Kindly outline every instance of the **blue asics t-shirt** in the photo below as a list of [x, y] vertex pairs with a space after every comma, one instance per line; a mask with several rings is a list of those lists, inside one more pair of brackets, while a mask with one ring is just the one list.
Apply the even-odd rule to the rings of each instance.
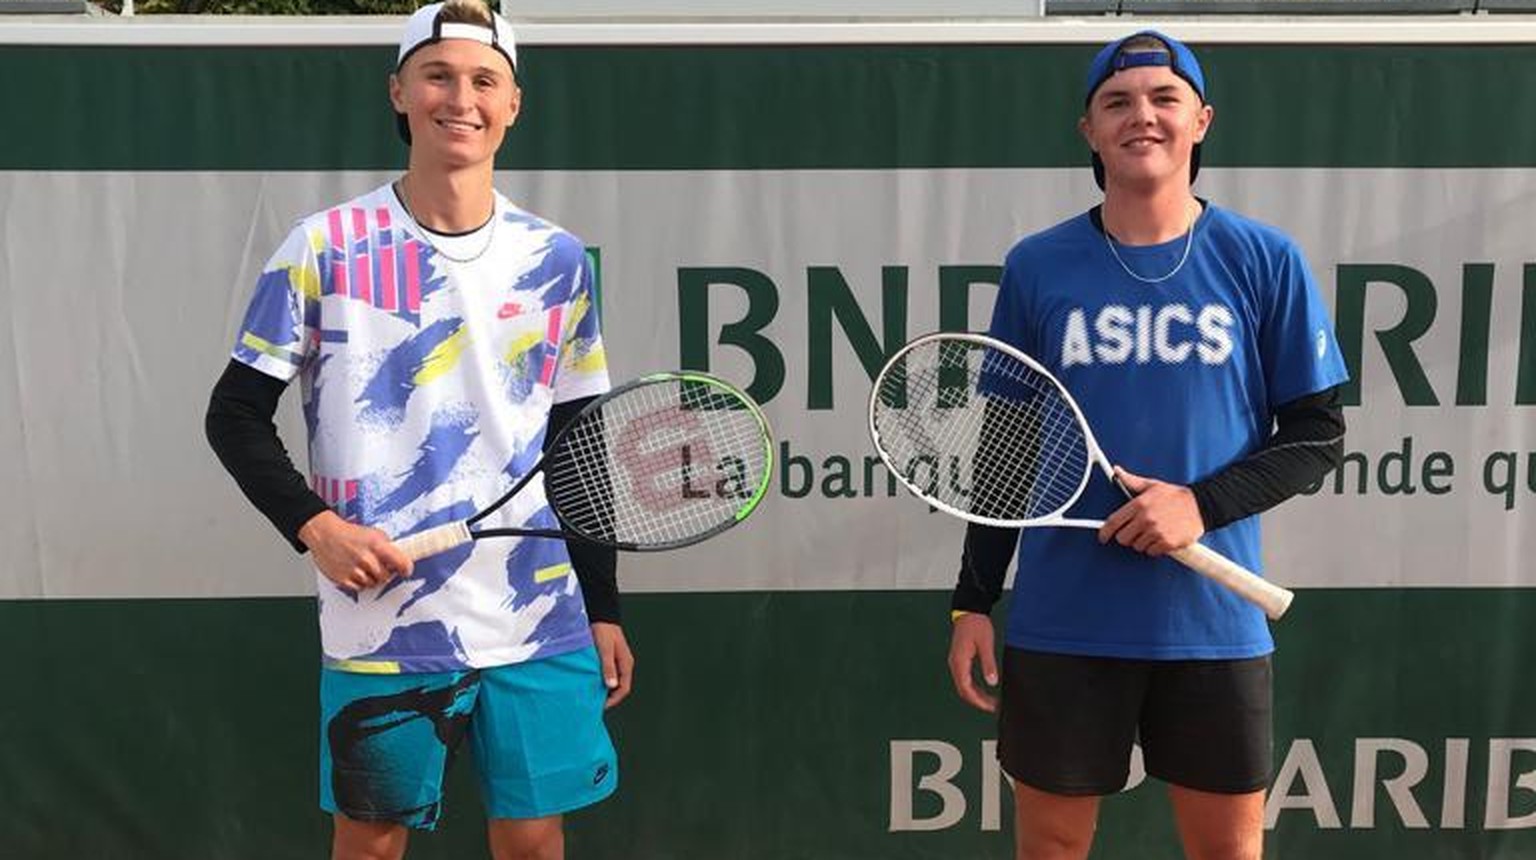
[[[1301, 252], [1284, 234], [1270, 227], [1208, 204], [1196, 223], [1185, 262], [1186, 237], [1153, 246], [1117, 246], [1118, 260], [1087, 213], [1019, 241], [1007, 257], [990, 334], [1019, 347], [1057, 375], [1080, 405], [1109, 460], [1143, 476], [1184, 485], [1211, 476], [1262, 446], [1271, 434], [1277, 406], [1342, 383], [1347, 376], [1330, 321]], [[1091, 529], [1041, 528], [1023, 530], [1006, 637], [1012, 647], [1059, 653], [1151, 659], [1236, 659], [1268, 654], [1274, 646], [1262, 611], [1169, 558], [1152, 558], [1115, 544], [1100, 545]], [[1261, 570], [1259, 520], [1250, 517], [1205, 535], [1201, 542], [1252, 570]], [[1069, 516], [1102, 520], [1126, 501], [1122, 492], [1096, 472]], [[1176, 273], [1155, 284], [1133, 278], [1127, 268], [1150, 280]]]

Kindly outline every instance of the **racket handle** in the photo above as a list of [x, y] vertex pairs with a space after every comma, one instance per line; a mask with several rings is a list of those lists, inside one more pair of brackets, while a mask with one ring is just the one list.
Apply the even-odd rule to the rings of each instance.
[[1173, 558], [1193, 570], [1209, 578], [1262, 609], [1270, 620], [1278, 620], [1286, 611], [1295, 596], [1293, 592], [1266, 580], [1210, 548], [1197, 542], [1183, 549], [1169, 553]]
[[460, 521], [436, 527], [396, 540], [395, 545], [413, 561], [432, 556], [469, 542], [473, 539], [466, 522]]

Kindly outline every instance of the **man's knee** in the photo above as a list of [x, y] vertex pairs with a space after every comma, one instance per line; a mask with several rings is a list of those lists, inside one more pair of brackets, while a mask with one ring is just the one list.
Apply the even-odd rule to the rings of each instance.
[[1264, 793], [1260, 791], [1231, 795], [1204, 792], [1170, 785], [1170, 795], [1186, 858], [1190, 860], [1261, 860], [1264, 834], [1263, 819]]
[[410, 832], [405, 826], [389, 822], [374, 822], [358, 821], [339, 814], [333, 816], [334, 830], [332, 860], [400, 860], [404, 854]]
[[562, 820], [557, 816], [547, 818], [523, 820], [503, 819], [493, 819], [489, 826], [489, 837], [493, 860], [564, 860], [564, 844]]
[[1016, 781], [1014, 785], [1015, 803], [1016, 853], [1018, 860], [1078, 860], [1087, 856], [1094, 840], [1099, 799], [1092, 796], [1067, 796], [1044, 792]]
[[1262, 850], [1262, 840], [1239, 839], [1235, 838], [1227, 841], [1208, 842], [1197, 846], [1186, 846], [1186, 860], [1261, 860]]

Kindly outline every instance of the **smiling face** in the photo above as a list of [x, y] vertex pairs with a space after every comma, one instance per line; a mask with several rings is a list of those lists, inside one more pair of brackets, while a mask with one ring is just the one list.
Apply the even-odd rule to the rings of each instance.
[[422, 160], [450, 168], [474, 166], [491, 162], [509, 127], [515, 122], [520, 106], [521, 93], [506, 57], [490, 46], [468, 39], [449, 39], [426, 46], [412, 54], [397, 74], [390, 76], [390, 97], [396, 112], [406, 115], [411, 134], [413, 163]]
[[1203, 104], [1191, 85], [1167, 66], [1141, 66], [1123, 70], [1108, 78], [1094, 93], [1084, 117], [1079, 122], [1079, 130], [1104, 163], [1107, 183], [1121, 186], [1154, 187], [1173, 181], [1186, 188], [1190, 182], [1189, 167], [1193, 147], [1204, 139], [1213, 117], [1212, 107]]

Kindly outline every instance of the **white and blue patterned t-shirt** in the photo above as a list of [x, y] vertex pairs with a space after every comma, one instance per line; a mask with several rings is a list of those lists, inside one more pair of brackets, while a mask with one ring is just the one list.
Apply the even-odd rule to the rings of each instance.
[[[342, 517], [400, 537], [465, 517], [495, 500], [538, 460], [551, 404], [603, 393], [610, 386], [594, 302], [593, 273], [580, 240], [497, 195], [494, 219], [452, 249], [422, 233], [387, 185], [359, 198], [302, 219], [262, 271], [233, 358], [280, 380], [301, 379], [312, 486]], [[591, 641], [581, 595], [562, 540], [499, 539], [476, 542], [416, 563], [412, 576], [355, 593], [318, 576], [322, 649], [330, 666], [358, 671], [423, 672], [509, 664], [586, 647]], [[537, 480], [481, 526], [557, 527]]]

